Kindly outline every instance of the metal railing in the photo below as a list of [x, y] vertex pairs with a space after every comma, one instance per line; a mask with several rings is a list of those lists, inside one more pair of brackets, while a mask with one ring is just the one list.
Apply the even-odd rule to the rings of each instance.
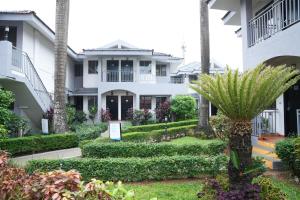
[[170, 82], [174, 84], [183, 84], [184, 82], [184, 81], [183, 77], [171, 77]]
[[277, 119], [276, 118], [277, 110], [275, 109], [271, 110], [266, 110], [264, 111], [255, 118], [252, 120], [253, 126], [253, 136], [259, 137], [263, 135], [264, 134], [275, 134], [277, 133], [276, 128]]
[[249, 23], [250, 38], [249, 39], [249, 47], [253, 46], [258, 43], [270, 37], [278, 32], [283, 30], [296, 23], [300, 21], [300, 0], [278, 0], [269, 6], [263, 11], [258, 15], [253, 18]]
[[106, 82], [119, 82], [119, 71], [113, 70], [109, 70], [106, 72], [103, 73], [106, 74]]
[[132, 71], [126, 71], [110, 70], [105, 71], [101, 74], [105, 75], [101, 77], [105, 77], [107, 78], [103, 81], [110, 82], [120, 82], [121, 79], [121, 82], [133, 82], [134, 80], [134, 72]]
[[133, 75], [134, 75], [133, 71], [121, 71], [121, 82], [133, 82]]
[[13, 46], [12, 53], [12, 66], [14, 66], [17, 71], [24, 74], [26, 78], [34, 90], [44, 106], [45, 109], [47, 109], [52, 105], [52, 101], [51, 97], [47, 91], [34, 66], [29, 57], [27, 53], [14, 47]]

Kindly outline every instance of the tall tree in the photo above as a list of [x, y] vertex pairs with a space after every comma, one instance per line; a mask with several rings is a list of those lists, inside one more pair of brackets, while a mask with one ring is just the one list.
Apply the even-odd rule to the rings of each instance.
[[[210, 53], [209, 32], [209, 20], [208, 7], [207, 0], [200, 0], [200, 39], [201, 59], [201, 74], [209, 74], [210, 62]], [[198, 122], [198, 129], [208, 131], [209, 125], [208, 126], [209, 114], [209, 103], [207, 99], [206, 99], [202, 96], [200, 96], [200, 106], [198, 112], [199, 121]]]
[[196, 84], [191, 86], [192, 88], [212, 103], [231, 120], [230, 125], [229, 141], [230, 155], [230, 160], [228, 166], [228, 172], [231, 189], [239, 189], [251, 183], [253, 177], [249, 171], [251, 171], [252, 161], [252, 144], [251, 142], [252, 126], [251, 120], [268, 107], [284, 92], [293, 85], [300, 79], [299, 71], [293, 68], [284, 66], [272, 67], [271, 66], [259, 65], [258, 67], [239, 76], [238, 69], [234, 73], [230, 70], [223, 75], [212, 76], [204, 74], [200, 75], [200, 79], [194, 83]]
[[55, 132], [60, 133], [67, 131], [68, 127], [66, 121], [66, 117], [65, 106], [66, 102], [65, 85], [66, 75], [67, 53], [68, 27], [69, 17], [69, 0], [56, 0], [56, 16], [55, 39], [55, 79], [54, 102], [54, 128]]

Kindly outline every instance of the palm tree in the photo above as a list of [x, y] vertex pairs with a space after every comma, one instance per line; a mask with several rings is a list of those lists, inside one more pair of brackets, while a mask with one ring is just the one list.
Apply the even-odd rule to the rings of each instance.
[[[201, 74], [209, 74], [210, 58], [210, 54], [209, 33], [209, 22], [208, 7], [207, 0], [200, 0], [200, 37], [201, 57]], [[198, 112], [199, 121], [198, 122], [198, 130], [203, 130], [206, 132], [208, 131], [208, 127], [209, 127], [208, 123], [209, 113], [209, 102], [202, 96], [200, 96], [200, 106]]]
[[[198, 81], [195, 82], [195, 85], [190, 86], [213, 104], [231, 120], [230, 124], [229, 145], [230, 151], [234, 156], [230, 156], [228, 170], [230, 185], [232, 188], [241, 187], [245, 184], [251, 183], [253, 177], [249, 173], [245, 173], [252, 164], [252, 146], [251, 141], [252, 127], [251, 120], [268, 107], [283, 93], [300, 79], [299, 71], [291, 67], [281, 66], [276, 67], [266, 66], [262, 64], [258, 66], [254, 69], [246, 72], [240, 76], [237, 69], [234, 73], [230, 69], [223, 75], [210, 76], [205, 74], [201, 74]], [[236, 158], [240, 161], [236, 164]]]
[[54, 103], [54, 128], [55, 132], [59, 132], [60, 133], [65, 132], [68, 128], [66, 121], [65, 104], [66, 100], [65, 87], [66, 72], [67, 56], [67, 44], [68, 32], [69, 10], [69, 0], [56, 0], [56, 16], [55, 39], [55, 80]]

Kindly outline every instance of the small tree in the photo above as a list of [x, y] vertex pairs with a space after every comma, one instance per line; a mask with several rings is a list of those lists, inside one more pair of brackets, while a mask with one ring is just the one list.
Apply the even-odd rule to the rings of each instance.
[[176, 120], [181, 120], [190, 119], [194, 117], [196, 110], [196, 103], [195, 99], [192, 96], [178, 95], [174, 97], [171, 102], [171, 110], [173, 115], [175, 116]]
[[251, 142], [252, 126], [251, 120], [268, 107], [284, 92], [293, 85], [300, 79], [299, 71], [289, 67], [283, 66], [274, 67], [262, 65], [259, 65], [258, 67], [239, 76], [238, 69], [234, 73], [230, 70], [223, 75], [210, 76], [204, 74], [200, 75], [199, 80], [194, 82], [196, 84], [190, 87], [202, 95], [214, 105], [231, 120], [230, 124], [229, 137], [230, 159], [228, 167], [229, 182], [232, 189], [241, 189], [252, 182], [252, 174], [246, 172], [252, 165], [252, 146]]
[[161, 103], [160, 103], [158, 107], [157, 107], [155, 111], [156, 115], [156, 119], [160, 122], [164, 122], [166, 117], [167, 117], [168, 120], [170, 120], [171, 110], [170, 102], [169, 101], [165, 101]]
[[89, 117], [92, 121], [93, 125], [98, 111], [98, 108], [95, 106], [91, 106], [89, 109]]

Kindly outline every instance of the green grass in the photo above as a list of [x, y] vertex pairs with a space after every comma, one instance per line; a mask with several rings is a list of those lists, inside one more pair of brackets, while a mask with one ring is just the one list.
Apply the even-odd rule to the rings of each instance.
[[143, 200], [149, 200], [153, 198], [157, 197], [158, 200], [196, 200], [198, 199], [196, 195], [201, 190], [202, 186], [201, 182], [197, 180], [197, 181], [174, 182], [159, 182], [143, 184], [144, 185], [138, 184], [131, 184], [126, 186], [127, 189], [132, 189], [134, 190], [136, 195], [136, 199]]
[[172, 140], [170, 143], [177, 144], [202, 144], [204, 145], [209, 144], [217, 140], [211, 140], [211, 139], [209, 140], [201, 139], [193, 137], [187, 137], [189, 136], [185, 137], [184, 137]]
[[288, 198], [288, 200], [299, 200], [300, 198], [300, 189], [299, 185], [298, 187], [286, 181], [280, 180], [273, 178], [272, 177], [273, 183], [273, 184], [279, 188], [284, 192], [287, 194]]

